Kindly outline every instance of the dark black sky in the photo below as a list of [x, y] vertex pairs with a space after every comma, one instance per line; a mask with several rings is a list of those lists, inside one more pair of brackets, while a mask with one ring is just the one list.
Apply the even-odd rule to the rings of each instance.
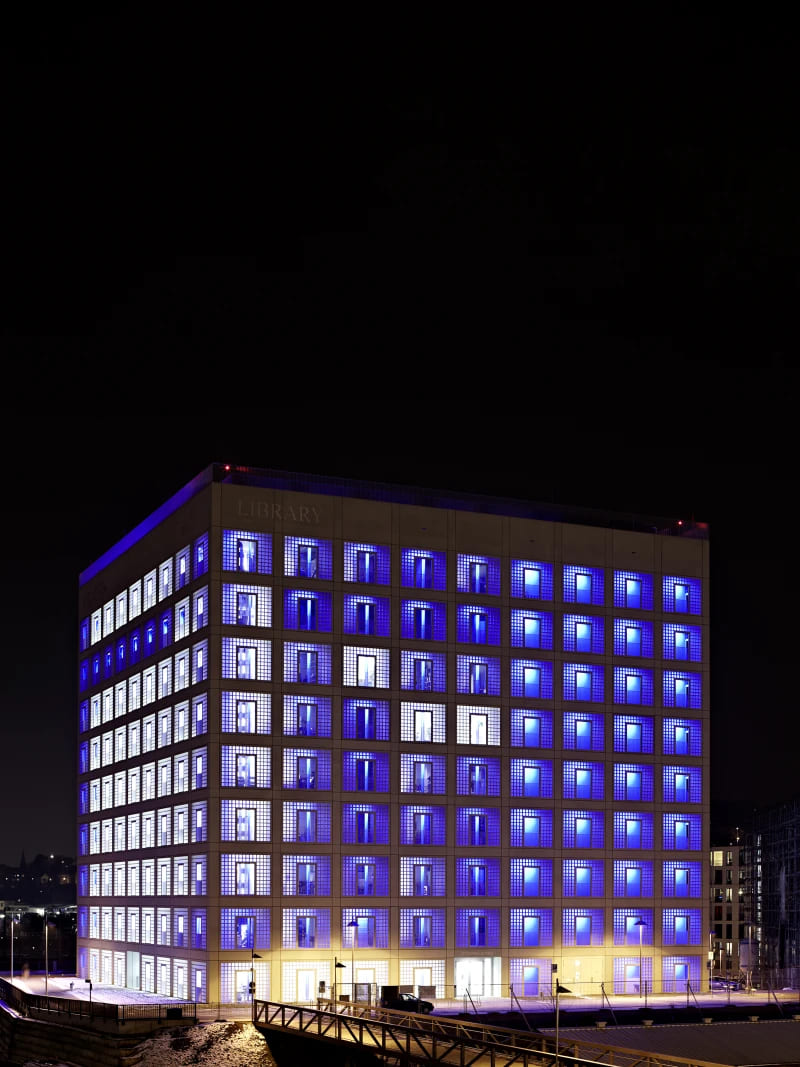
[[573, 14], [515, 24], [500, 13], [474, 22], [413, 13], [288, 17], [159, 15], [158, 24], [121, 15], [57, 13], [45, 24], [9, 21], [0, 46], [6, 83], [4, 273], [2, 329], [5, 589], [0, 790], [7, 816], [0, 827], [0, 862], [16, 862], [21, 850], [74, 852], [74, 639], [78, 572], [207, 464], [215, 460], [382, 479], [701, 519], [712, 526], [713, 806], [720, 833], [758, 807], [794, 795], [791, 594], [797, 420], [798, 152], [792, 36], [779, 20], [748, 22], [672, 9], [646, 23]]

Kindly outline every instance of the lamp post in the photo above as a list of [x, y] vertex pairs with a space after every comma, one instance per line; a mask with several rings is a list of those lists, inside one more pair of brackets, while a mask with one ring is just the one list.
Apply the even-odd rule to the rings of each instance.
[[356, 919], [352, 919], [347, 925], [352, 929], [351, 946], [351, 1002], [355, 1003], [355, 983], [354, 960], [354, 950], [355, 946], [356, 930], [358, 926], [358, 922]]
[[[337, 998], [338, 990], [338, 969], [345, 969], [345, 964], [341, 962], [335, 957], [334, 958], [333, 994], [334, 1006], [336, 1005], [338, 997]], [[336, 1010], [335, 1006], [333, 1010]]]
[[644, 994], [646, 998], [646, 986], [644, 985], [643, 966], [643, 958], [642, 954], [643, 946], [643, 930], [646, 922], [640, 917], [634, 925], [638, 927], [639, 931], [639, 975], [640, 997], [644, 986], [645, 992]]
[[251, 979], [250, 984], [251, 1006], [251, 1020], [255, 1019], [255, 998], [256, 990], [255, 973], [254, 968], [256, 959], [261, 959], [262, 957], [254, 952], [254, 949], [251, 948]]
[[12, 912], [11, 919], [11, 942], [10, 965], [10, 981], [13, 986], [14, 974], [14, 929], [17, 919]]
[[555, 991], [556, 999], [556, 1019], [555, 1034], [556, 1054], [555, 1058], [557, 1064], [559, 1061], [559, 995], [563, 993], [569, 993], [570, 990], [562, 986], [557, 978]]
[[90, 1017], [92, 1013], [92, 991], [93, 985], [91, 979], [87, 978], [86, 977], [85, 981], [89, 986], [89, 997]]

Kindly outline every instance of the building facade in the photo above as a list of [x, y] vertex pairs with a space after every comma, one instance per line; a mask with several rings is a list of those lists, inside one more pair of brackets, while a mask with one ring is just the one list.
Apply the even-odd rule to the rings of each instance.
[[724, 846], [712, 846], [710, 857], [710, 899], [711, 915], [709, 959], [714, 978], [739, 982], [746, 987], [752, 986], [754, 977], [756, 934], [754, 918], [751, 849], [746, 843], [745, 837], [737, 832], [735, 840]]
[[787, 987], [797, 988], [800, 981], [800, 799], [796, 799], [755, 812], [752, 833], [748, 835], [747, 857], [749, 861], [753, 923], [752, 965], [761, 988], [780, 989]]
[[210, 1003], [262, 998], [308, 1002], [338, 981], [339, 994], [387, 984], [434, 988], [436, 996], [549, 994], [555, 966], [560, 982], [576, 992], [684, 991], [707, 983], [709, 808], [708, 541], [703, 527], [658, 528], [609, 516], [556, 514], [532, 504], [214, 464], [81, 574], [79, 601], [78, 973], [92, 980]]

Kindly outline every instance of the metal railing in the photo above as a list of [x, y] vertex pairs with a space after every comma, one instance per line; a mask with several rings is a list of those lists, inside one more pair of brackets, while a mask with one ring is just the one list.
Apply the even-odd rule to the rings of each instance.
[[60, 1016], [71, 1022], [90, 1023], [94, 1021], [110, 1021], [122, 1024], [128, 1021], [173, 1021], [179, 1019], [196, 1021], [197, 1005], [193, 1002], [152, 1003], [120, 1004], [35, 994], [20, 989], [5, 979], [0, 978], [0, 997], [11, 1007], [22, 1016], [43, 1015]]

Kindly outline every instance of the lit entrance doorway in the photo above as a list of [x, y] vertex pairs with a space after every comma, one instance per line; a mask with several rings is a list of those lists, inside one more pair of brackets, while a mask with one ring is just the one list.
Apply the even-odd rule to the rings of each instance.
[[249, 989], [249, 984], [251, 980], [251, 969], [245, 970], [236, 970], [234, 979], [235, 987], [235, 1002], [242, 1003], [250, 1002], [251, 996]]
[[415, 967], [413, 970], [413, 989], [416, 996], [421, 996], [420, 991], [420, 987], [433, 985], [432, 970], [430, 967]]
[[468, 992], [472, 997], [483, 996], [500, 995], [501, 990], [500, 981], [500, 966], [501, 962], [499, 957], [463, 957], [454, 959], [455, 996], [463, 996]]
[[299, 969], [296, 973], [296, 1001], [303, 1003], [309, 1003], [315, 1001], [317, 994], [317, 981], [315, 969]]

